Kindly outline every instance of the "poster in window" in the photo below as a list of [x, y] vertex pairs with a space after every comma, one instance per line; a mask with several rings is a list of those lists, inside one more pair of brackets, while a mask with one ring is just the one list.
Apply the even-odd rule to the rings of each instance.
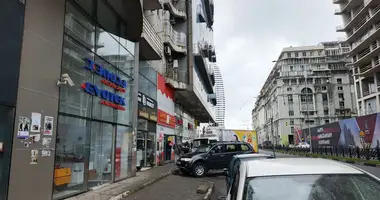
[[44, 123], [44, 135], [52, 135], [53, 125], [53, 119], [55, 119], [51, 116], [45, 116]]

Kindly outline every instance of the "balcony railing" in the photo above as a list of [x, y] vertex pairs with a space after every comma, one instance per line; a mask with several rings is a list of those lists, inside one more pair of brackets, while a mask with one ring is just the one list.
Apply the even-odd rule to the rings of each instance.
[[175, 30], [173, 28], [169, 21], [168, 20], [164, 22], [165, 41], [165, 42], [170, 43], [175, 51], [182, 52], [186, 52], [186, 34]]
[[160, 39], [152, 25], [150, 23], [144, 15], [143, 17], [143, 35], [146, 40], [150, 45], [156, 52], [158, 55], [162, 55], [163, 51], [163, 47], [161, 39]]
[[186, 19], [187, 18], [186, 13], [187, 12], [179, 10], [173, 5], [172, 1], [174, 0], [163, 0], [163, 3], [168, 6], [169, 11], [176, 17], [182, 18]]
[[188, 83], [187, 74], [187, 72], [185, 71], [179, 70], [178, 68], [174, 68], [171, 66], [167, 66], [166, 69], [165, 77], [169, 78], [175, 81], [184, 83]]

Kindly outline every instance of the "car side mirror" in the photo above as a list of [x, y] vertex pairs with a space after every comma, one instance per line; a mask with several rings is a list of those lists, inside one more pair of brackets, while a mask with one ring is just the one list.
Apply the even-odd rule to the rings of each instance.
[[228, 177], [229, 176], [228, 172], [229, 171], [225, 169], [222, 173], [222, 175]]

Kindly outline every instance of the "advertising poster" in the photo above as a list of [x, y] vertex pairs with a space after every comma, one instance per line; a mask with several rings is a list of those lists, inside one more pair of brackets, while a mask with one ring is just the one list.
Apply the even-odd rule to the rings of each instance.
[[310, 129], [312, 133], [312, 146], [326, 147], [331, 146], [337, 146], [339, 142], [340, 134], [341, 132], [340, 127], [338, 122], [337, 122], [329, 124], [310, 128]]
[[227, 141], [243, 141], [248, 143], [251, 144], [256, 153], [257, 151], [258, 153], [258, 148], [257, 135], [255, 131], [247, 130], [222, 130], [223, 132], [222, 134], [224, 138], [222, 138], [222, 140]]
[[44, 132], [43, 130], [44, 135], [52, 135], [53, 126], [53, 122], [54, 118], [50, 116], [45, 116], [44, 121]]
[[[374, 149], [377, 145], [378, 140], [380, 140], [380, 113], [363, 116], [342, 120], [338, 122], [323, 125], [316, 127], [311, 128], [312, 136], [312, 147], [327, 147], [329, 146], [350, 148], [357, 147], [362, 148], [365, 146], [369, 146]], [[364, 136], [360, 136], [360, 132], [364, 132]]]
[[32, 120], [31, 128], [31, 132], [40, 132], [41, 128], [40, 130], [41, 126], [41, 113], [38, 113], [32, 112], [31, 118]]
[[31, 150], [31, 159], [30, 164], [38, 164], [38, 150]]
[[18, 129], [17, 138], [20, 139], [25, 139], [29, 137], [30, 121], [31, 120], [27, 117], [21, 117], [20, 115], [19, 120]]

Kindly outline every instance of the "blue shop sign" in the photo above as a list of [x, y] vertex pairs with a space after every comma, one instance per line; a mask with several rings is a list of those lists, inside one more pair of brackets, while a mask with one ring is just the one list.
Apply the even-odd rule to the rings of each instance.
[[[86, 93], [91, 94], [89, 95], [97, 96], [107, 101], [121, 106], [125, 106], [126, 104], [125, 98], [122, 97], [116, 94], [106, 90], [98, 88], [97, 86], [88, 82], [82, 84], [82, 87]], [[114, 107], [113, 105], [112, 107]]]
[[84, 59], [87, 61], [87, 65], [83, 67], [89, 70], [94, 73], [113, 83], [122, 88], [126, 88], [127, 84], [125, 80], [123, 80], [118, 76], [114, 73], [108, 71], [107, 69], [91, 60], [87, 58]]

